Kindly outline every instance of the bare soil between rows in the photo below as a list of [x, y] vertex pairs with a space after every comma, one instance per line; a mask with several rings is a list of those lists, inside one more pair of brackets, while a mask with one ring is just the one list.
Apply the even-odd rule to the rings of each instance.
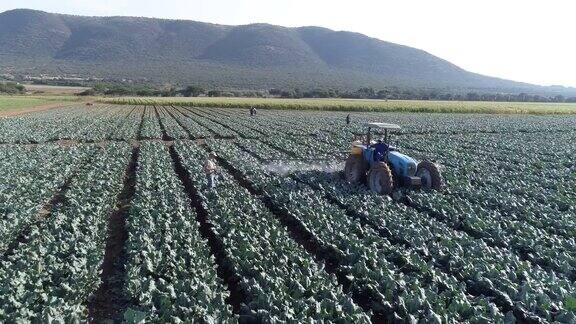
[[130, 304], [130, 300], [124, 293], [126, 278], [125, 260], [127, 259], [126, 243], [128, 239], [128, 232], [126, 226], [126, 219], [129, 213], [132, 200], [135, 194], [136, 182], [136, 173], [139, 155], [139, 147], [134, 145], [130, 160], [125, 172], [124, 182], [122, 190], [118, 196], [116, 208], [109, 216], [108, 229], [108, 235], [102, 268], [101, 277], [102, 283], [90, 300], [88, 306], [89, 318], [91, 322], [98, 323], [109, 321], [120, 321], [123, 313]]

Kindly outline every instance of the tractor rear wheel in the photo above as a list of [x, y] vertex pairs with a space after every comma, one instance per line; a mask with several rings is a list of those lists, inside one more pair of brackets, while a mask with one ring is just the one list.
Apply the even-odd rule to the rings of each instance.
[[427, 161], [421, 161], [418, 165], [416, 175], [421, 178], [422, 188], [427, 189], [439, 190], [442, 188], [443, 184], [442, 178], [439, 170], [437, 165], [431, 162]]
[[366, 175], [366, 165], [361, 155], [349, 155], [346, 161], [344, 172], [345, 172], [345, 177], [348, 182], [352, 184], [357, 184], [365, 181]]
[[368, 183], [371, 190], [379, 194], [391, 194], [394, 187], [394, 183], [392, 173], [390, 167], [386, 163], [382, 162], [378, 162], [373, 165], [368, 174]]

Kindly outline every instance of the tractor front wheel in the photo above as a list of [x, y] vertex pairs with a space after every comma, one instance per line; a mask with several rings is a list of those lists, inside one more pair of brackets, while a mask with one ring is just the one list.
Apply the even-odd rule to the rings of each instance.
[[387, 195], [392, 193], [394, 187], [394, 183], [392, 173], [390, 167], [386, 163], [382, 162], [378, 162], [373, 165], [368, 174], [368, 183], [371, 190], [379, 194], [383, 194]]
[[416, 175], [421, 178], [422, 187], [426, 189], [441, 190], [443, 183], [441, 175], [437, 165], [431, 162], [427, 161], [421, 161], [418, 165]]
[[352, 184], [356, 184], [360, 183], [364, 181], [366, 176], [366, 165], [361, 155], [349, 155], [349, 157], [347, 158], [344, 171], [346, 180]]

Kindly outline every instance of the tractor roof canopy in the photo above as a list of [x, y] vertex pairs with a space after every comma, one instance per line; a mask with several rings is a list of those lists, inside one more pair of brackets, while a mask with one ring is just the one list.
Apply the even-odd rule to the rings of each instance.
[[383, 129], [386, 130], [399, 130], [402, 128], [398, 125], [394, 124], [384, 123], [373, 122], [371, 123], [366, 123], [365, 125], [366, 127]]

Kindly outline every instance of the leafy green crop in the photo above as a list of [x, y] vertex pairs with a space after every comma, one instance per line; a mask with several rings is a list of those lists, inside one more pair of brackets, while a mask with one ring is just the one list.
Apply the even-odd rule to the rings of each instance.
[[205, 155], [197, 146], [178, 142], [177, 147], [191, 173], [196, 187], [201, 189], [204, 204], [216, 232], [222, 238], [226, 253], [232, 261], [232, 265], [241, 277], [241, 285], [250, 297], [250, 303], [244, 305], [241, 315], [248, 319], [266, 322], [323, 320], [332, 321], [339, 319], [351, 322], [368, 322], [369, 318], [352, 301], [350, 297], [345, 295], [338, 286], [335, 278], [326, 274], [305, 251], [292, 241], [281, 225], [259, 200], [252, 197], [247, 190], [234, 183], [230, 175], [224, 172], [220, 173], [221, 180], [217, 191], [208, 191], [204, 185], [204, 178], [201, 172], [201, 163]]
[[32, 224], [27, 242], [16, 249], [13, 255], [9, 256], [0, 269], [0, 304], [3, 305], [0, 314], [0, 321], [14, 322], [16, 319], [40, 322], [52, 320], [69, 322], [87, 318], [86, 300], [98, 287], [100, 283], [99, 269], [103, 260], [106, 238], [108, 217], [116, 203], [116, 197], [122, 187], [123, 172], [128, 158], [129, 146], [125, 144], [110, 144], [95, 155], [90, 165], [79, 173], [73, 180], [62, 204], [58, 206], [45, 221]]
[[166, 322], [178, 319], [183, 321], [188, 319], [203, 320], [214, 322], [226, 322], [232, 320], [231, 309], [225, 302], [228, 295], [216, 274], [214, 260], [210, 255], [207, 244], [200, 236], [195, 212], [191, 208], [191, 204], [173, 170], [166, 146], [161, 143], [144, 143], [141, 148], [140, 158], [138, 166], [136, 192], [129, 218], [127, 219], [129, 238], [127, 248], [129, 256], [127, 268], [128, 278], [128, 292], [137, 301], [133, 309], [128, 309], [124, 315], [128, 322], [137, 322], [141, 319]]
[[[101, 268], [108, 241], [108, 215], [117, 208], [128, 209], [126, 257], [117, 259], [122, 278], [105, 278], [119, 284], [115, 292], [128, 302], [116, 306], [125, 322], [352, 322], [385, 321], [449, 323], [576, 322], [576, 167], [575, 158], [576, 118], [571, 116], [516, 116], [460, 114], [353, 113], [351, 125], [345, 123], [346, 112], [261, 110], [252, 118], [246, 109], [159, 106], [147, 101], [147, 106], [86, 106], [56, 109], [0, 120], [0, 322], [87, 321], [89, 305], [101, 283]], [[400, 151], [420, 160], [429, 159], [440, 166], [447, 187], [441, 193], [399, 188], [390, 196], [375, 195], [364, 186], [350, 186], [340, 175], [354, 133], [365, 131], [364, 123], [372, 121], [399, 123], [404, 129], [392, 139]], [[218, 153], [219, 183], [215, 191], [208, 190], [202, 167], [209, 149]], [[139, 146], [135, 191], [128, 201], [118, 196], [133, 178], [123, 179], [132, 149]], [[52, 201], [53, 208], [40, 210]]]
[[[488, 246], [483, 242], [454, 229], [456, 224], [439, 222], [425, 213], [420, 213], [401, 204], [396, 203], [388, 197], [375, 196], [363, 187], [353, 188], [338, 178], [326, 177], [326, 173], [315, 171], [302, 171], [301, 179], [312, 186], [297, 183], [290, 180], [273, 180], [274, 175], [258, 167], [258, 161], [239, 148], [222, 141], [215, 141], [210, 143], [212, 147], [216, 147], [254, 183], [264, 189], [281, 205], [285, 205], [288, 212], [292, 213], [311, 228], [319, 229], [315, 236], [322, 238], [325, 231], [330, 230], [325, 237], [327, 243], [334, 242], [338, 234], [344, 233], [346, 250], [350, 250], [349, 243], [354, 234], [345, 234], [354, 229], [354, 221], [337, 229], [332, 229], [335, 224], [339, 224], [348, 218], [341, 210], [329, 206], [322, 196], [326, 194], [338, 200], [350, 210], [375, 224], [374, 228], [390, 232], [389, 236], [400, 242], [407, 242], [417, 254], [404, 259], [414, 262], [423, 257], [432, 258], [434, 268], [429, 268], [430, 262], [417, 271], [425, 273], [436, 267], [441, 273], [454, 274], [458, 281], [462, 280], [470, 282], [489, 283], [493, 294], [509, 299], [519, 307], [549, 320], [554, 317], [563, 318], [571, 318], [575, 314], [558, 311], [564, 301], [566, 292], [574, 292], [574, 285], [562, 276], [563, 269], [557, 269], [558, 274], [546, 272], [532, 266], [531, 262], [523, 260], [513, 251], [496, 247]], [[431, 202], [440, 202], [444, 197], [437, 193], [414, 192], [409, 195], [414, 200], [419, 196], [426, 197], [420, 202], [425, 206]], [[331, 221], [323, 225], [317, 222], [326, 215], [332, 216], [342, 214], [341, 218], [337, 222]], [[484, 303], [487, 307], [484, 315], [472, 315], [494, 318], [495, 305]], [[444, 214], [449, 206], [467, 206], [463, 203], [444, 202], [440, 216]], [[360, 237], [365, 237], [371, 230], [365, 227], [358, 228]], [[570, 251], [565, 252], [568, 262], [573, 262], [573, 258], [569, 257]], [[561, 241], [555, 244], [568, 244], [572, 241]], [[323, 210], [319, 206], [328, 206], [331, 210]], [[399, 251], [385, 253], [394, 255], [403, 252]], [[242, 143], [242, 147], [251, 147], [247, 143]], [[448, 311], [460, 308], [447, 307]], [[441, 300], [436, 296], [433, 300], [437, 302]], [[574, 268], [568, 266], [566, 272]], [[367, 246], [365, 242], [358, 246]], [[502, 276], [508, 272], [508, 278]], [[482, 308], [474, 307], [478, 312]], [[451, 318], [459, 318], [452, 314]], [[467, 311], [465, 316], [471, 316]], [[460, 256], [447, 258], [453, 255]]]
[[85, 163], [88, 155], [95, 153], [94, 147], [77, 147], [63, 148], [53, 145], [48, 145], [44, 147], [21, 147], [13, 145], [9, 145], [0, 147], [0, 203], [0, 210], [3, 216], [0, 220], [0, 252], [5, 253], [10, 243], [14, 241], [20, 232], [32, 223], [43, 217], [43, 206], [50, 203], [51, 198], [74, 172], [77, 172], [81, 165]]

